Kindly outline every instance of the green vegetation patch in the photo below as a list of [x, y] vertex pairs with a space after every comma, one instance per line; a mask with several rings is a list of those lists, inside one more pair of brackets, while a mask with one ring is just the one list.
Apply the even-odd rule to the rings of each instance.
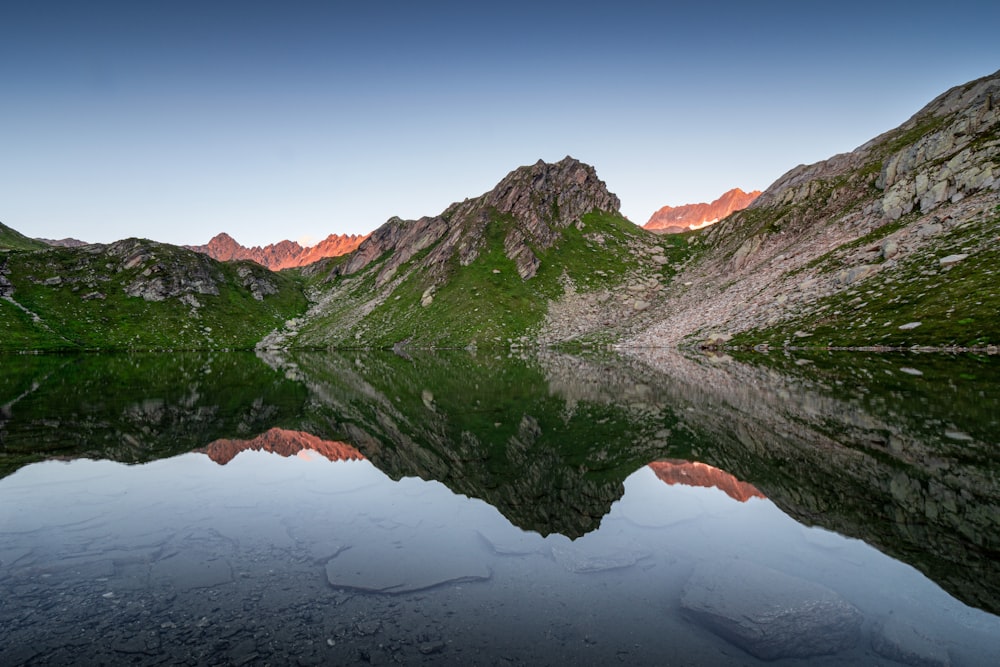
[[6, 250], [37, 250], [49, 247], [46, 243], [29, 238], [23, 235], [0, 222], [0, 253]]
[[[738, 334], [731, 342], [735, 345], [752, 345], [766, 343], [773, 345], [853, 347], [870, 346], [909, 347], [913, 346], [972, 347], [1000, 344], [1000, 290], [994, 289], [1000, 282], [1000, 246], [995, 241], [996, 230], [1000, 227], [1000, 215], [964, 224], [942, 235], [934, 244], [900, 258], [897, 264], [847, 290], [820, 300], [809, 314], [792, 319], [772, 328]], [[968, 255], [950, 266], [943, 265], [940, 260], [951, 255]], [[795, 332], [809, 333], [809, 337], [796, 337]]]
[[[506, 256], [505, 241], [512, 228], [518, 224], [511, 216], [494, 213], [484, 227], [477, 256], [467, 265], [460, 264], [456, 253], [446, 264], [431, 271], [420, 269], [421, 260], [438, 245], [427, 248], [398, 269], [395, 275], [404, 277], [387, 298], [361, 319], [354, 321], [367, 299], [376, 295], [375, 277], [381, 269], [381, 262], [372, 264], [359, 275], [339, 279], [344, 297], [331, 304], [329, 312], [309, 324], [310, 332], [341, 331], [331, 342], [336, 347], [366, 346], [387, 347], [406, 341], [418, 347], [452, 347], [506, 345], [538, 329], [546, 314], [549, 302], [562, 297], [567, 291], [586, 292], [614, 288], [639, 273], [669, 277], [677, 265], [696, 252], [686, 237], [662, 238], [648, 233], [617, 214], [595, 211], [582, 217], [581, 224], [563, 229], [557, 242], [547, 249], [529, 248], [541, 262], [535, 275], [523, 281], [514, 262]], [[667, 261], [662, 266], [648, 259], [661, 254]]]
[[[83, 349], [101, 350], [148, 349], [251, 349], [265, 334], [305, 311], [307, 304], [299, 278], [270, 272], [249, 262], [222, 264], [202, 255], [176, 247], [144, 241], [122, 255], [105, 248], [51, 248], [41, 251], [11, 253], [7, 258], [7, 276], [14, 290], [0, 308], [0, 350], [60, 350]], [[252, 278], [268, 285], [260, 300], [256, 299], [250, 287]], [[141, 292], [147, 288], [156, 300], [142, 297]], [[157, 284], [164, 285], [164, 295], [155, 295]]]

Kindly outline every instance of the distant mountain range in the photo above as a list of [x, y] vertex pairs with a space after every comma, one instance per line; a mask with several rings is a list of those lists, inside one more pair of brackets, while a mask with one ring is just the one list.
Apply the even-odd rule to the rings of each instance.
[[757, 190], [748, 193], [738, 188], [733, 188], [711, 203], [689, 204], [675, 207], [665, 206], [655, 212], [643, 227], [656, 233], [679, 233], [685, 231], [700, 229], [723, 219], [732, 213], [748, 207], [762, 192]]
[[225, 232], [214, 236], [206, 245], [184, 246], [185, 248], [208, 255], [214, 259], [225, 262], [243, 260], [253, 261], [274, 271], [304, 266], [325, 258], [344, 255], [354, 251], [367, 236], [354, 234], [346, 235], [332, 234], [314, 246], [305, 247], [294, 241], [285, 240], [265, 246], [244, 247]]

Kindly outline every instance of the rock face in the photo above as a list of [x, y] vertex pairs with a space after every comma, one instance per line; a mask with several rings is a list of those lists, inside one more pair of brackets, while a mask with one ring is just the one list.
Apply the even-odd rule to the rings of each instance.
[[654, 213], [643, 227], [648, 230], [658, 233], [675, 233], [702, 228], [721, 220], [733, 213], [749, 206], [762, 192], [758, 190], [747, 193], [737, 187], [728, 191], [711, 203], [688, 204], [676, 207], [665, 206]]
[[265, 246], [244, 247], [226, 233], [220, 233], [211, 239], [207, 244], [198, 246], [184, 246], [188, 249], [208, 255], [220, 261], [251, 260], [274, 271], [308, 265], [328, 257], [334, 257], [350, 253], [355, 250], [362, 241], [366, 239], [367, 235], [340, 235], [332, 234], [315, 246], [305, 247], [294, 241], [285, 240], [278, 243]]
[[860, 637], [861, 613], [836, 593], [826, 587], [741, 560], [699, 564], [686, 586], [681, 601], [682, 608], [710, 630], [760, 659], [771, 660], [832, 654], [853, 647]]

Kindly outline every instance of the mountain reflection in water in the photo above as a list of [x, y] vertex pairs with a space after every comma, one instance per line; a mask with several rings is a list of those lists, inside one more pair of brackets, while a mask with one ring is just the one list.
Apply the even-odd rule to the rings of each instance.
[[[460, 353], [422, 356], [298, 354], [261, 361], [250, 355], [180, 355], [173, 365], [157, 356], [9, 359], [0, 382], [0, 465], [8, 477], [0, 482], [0, 664], [58, 663], [75, 645], [66, 636], [105, 636], [91, 662], [417, 661], [552, 664], [627, 660], [635, 663], [744, 664], [786, 656], [790, 665], [829, 652], [825, 663], [989, 664], [998, 654], [998, 529], [996, 360], [876, 357], [764, 359], [766, 365], [716, 364], [674, 357], [637, 362], [615, 357], [584, 358], [552, 353], [522, 359]], [[782, 604], [837, 610], [793, 629], [807, 643], [755, 644], [722, 628], [714, 609], [749, 615], [769, 597]], [[128, 468], [100, 462], [26, 464], [75, 457], [152, 464]], [[969, 609], [894, 557], [913, 565], [961, 600], [992, 613]], [[309, 450], [337, 464], [307, 464], [292, 456]], [[711, 597], [712, 582], [728, 582], [725, 597]], [[897, 371], [920, 365], [922, 376]]]

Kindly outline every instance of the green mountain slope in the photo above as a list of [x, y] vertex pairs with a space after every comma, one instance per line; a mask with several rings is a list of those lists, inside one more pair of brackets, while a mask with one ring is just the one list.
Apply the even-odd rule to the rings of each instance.
[[560, 341], [613, 340], [630, 327], [646, 322], [648, 303], [673, 271], [672, 258], [681, 259], [689, 252], [686, 240], [653, 236], [617, 213], [619, 204], [591, 167], [569, 158], [555, 164], [538, 163], [512, 171], [496, 188], [480, 197], [455, 204], [439, 216], [412, 221], [391, 219], [351, 255], [311, 268], [314, 305], [305, 319], [265, 344], [317, 347], [388, 346], [403, 343], [419, 347], [504, 346], [546, 339], [543, 324], [552, 304], [583, 293], [603, 304], [622, 306], [622, 313], [565, 335], [549, 336]]
[[12, 250], [33, 250], [46, 248], [47, 244], [27, 237], [0, 222], [0, 253]]
[[0, 258], [0, 350], [141, 349], [249, 349], [269, 331], [305, 310], [306, 302], [298, 282], [291, 277], [272, 273], [253, 263], [222, 264], [200, 254], [172, 246], [144, 240], [130, 239], [106, 245], [10, 252]]

